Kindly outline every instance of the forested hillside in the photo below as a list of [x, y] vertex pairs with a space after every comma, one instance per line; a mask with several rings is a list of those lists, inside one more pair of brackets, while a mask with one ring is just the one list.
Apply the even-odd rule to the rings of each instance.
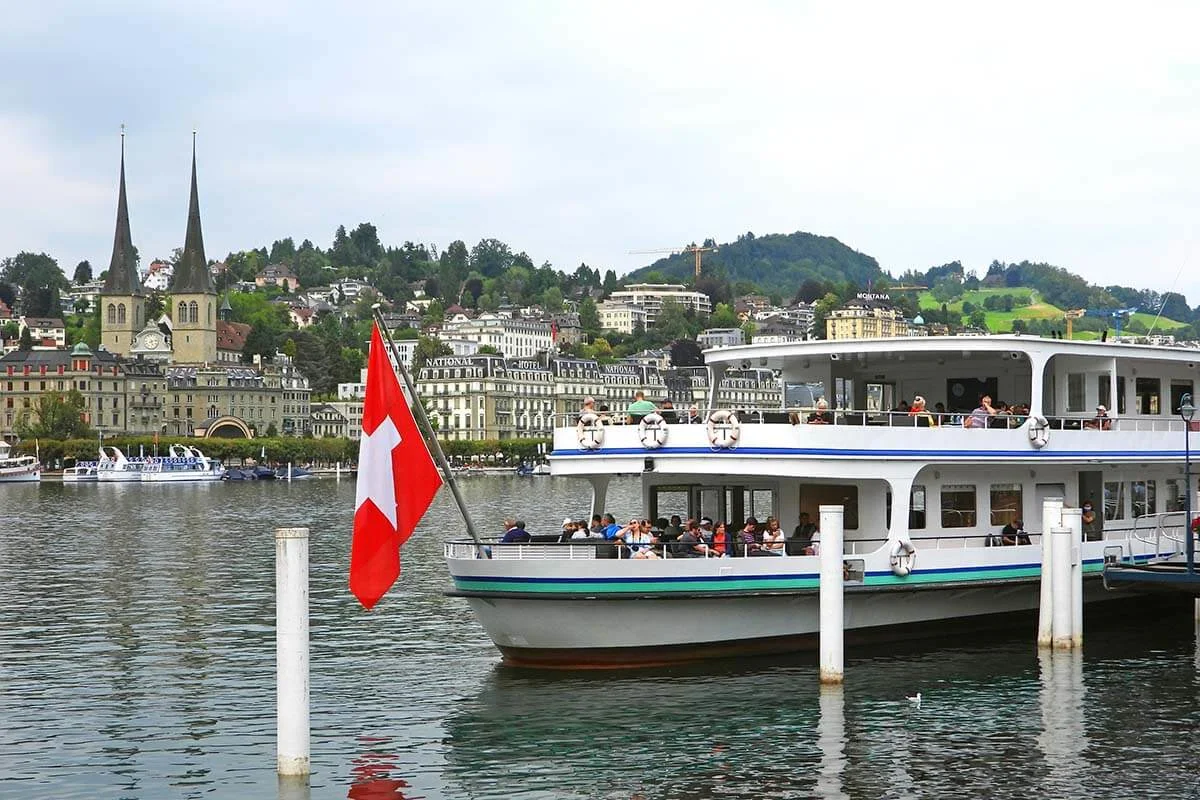
[[[734, 284], [753, 285], [759, 293], [792, 298], [806, 280], [824, 283], [850, 283], [860, 287], [875, 282], [883, 275], [878, 263], [873, 257], [857, 252], [834, 238], [798, 232], [790, 234], [774, 234], [758, 237], [751, 233], [742, 234], [735, 242], [720, 245], [716, 251], [703, 253], [703, 274], [723, 278]], [[665, 280], [690, 283], [694, 278], [694, 257], [690, 252], [663, 258], [644, 268], [632, 271], [627, 277], [628, 282]], [[716, 246], [712, 240], [706, 240], [703, 246]]]

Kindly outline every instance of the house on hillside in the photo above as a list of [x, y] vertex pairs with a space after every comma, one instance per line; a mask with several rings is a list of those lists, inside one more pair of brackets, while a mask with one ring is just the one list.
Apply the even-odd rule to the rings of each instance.
[[254, 277], [255, 286], [261, 288], [269, 285], [273, 285], [289, 291], [297, 291], [300, 287], [298, 279], [287, 264], [272, 264], [267, 266]]
[[22, 335], [28, 329], [32, 340], [34, 350], [52, 350], [66, 347], [66, 335], [65, 324], [61, 318], [41, 318], [21, 316], [19, 320], [19, 329]]

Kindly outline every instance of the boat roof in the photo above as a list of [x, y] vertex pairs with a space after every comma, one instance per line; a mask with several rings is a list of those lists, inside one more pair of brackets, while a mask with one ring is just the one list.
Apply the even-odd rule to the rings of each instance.
[[775, 367], [794, 359], [849, 353], [881, 354], [910, 353], [924, 354], [968, 351], [1004, 353], [1020, 352], [1030, 356], [1064, 355], [1190, 362], [1200, 361], [1200, 349], [1113, 342], [1062, 340], [1014, 334], [1010, 335], [965, 336], [896, 337], [863, 339], [815, 340], [799, 342], [739, 345], [706, 349], [703, 353], [707, 365], [756, 363], [760, 366]]

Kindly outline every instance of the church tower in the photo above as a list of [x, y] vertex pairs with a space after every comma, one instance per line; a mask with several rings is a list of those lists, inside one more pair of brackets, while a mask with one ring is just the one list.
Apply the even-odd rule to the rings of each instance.
[[202, 236], [197, 187], [195, 137], [193, 133], [193, 152], [189, 212], [184, 246], [181, 258], [175, 266], [169, 290], [171, 295], [172, 339], [173, 361], [183, 363], [212, 363], [217, 361], [217, 293], [205, 255]]
[[99, 296], [102, 346], [112, 353], [129, 357], [135, 334], [146, 324], [146, 296], [137, 272], [136, 257], [132, 242], [127, 204], [124, 159], [124, 130], [121, 135], [121, 158], [117, 218], [112, 257], [103, 288]]

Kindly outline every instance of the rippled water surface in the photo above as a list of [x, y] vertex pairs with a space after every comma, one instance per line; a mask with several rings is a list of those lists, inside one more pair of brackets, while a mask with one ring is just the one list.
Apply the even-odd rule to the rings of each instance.
[[[819, 692], [812, 657], [715, 663], [686, 669], [618, 674], [543, 674], [506, 670], [464, 603], [441, 595], [448, 585], [440, 543], [462, 531], [448, 492], [444, 492], [405, 552], [400, 585], [370, 614], [361, 611], [346, 590], [353, 483], [311, 482], [195, 486], [0, 486], [0, 798], [274, 798], [282, 796], [274, 774], [274, 527], [311, 526], [313, 797], [399, 798], [1200, 797], [1200, 658], [1190, 615], [1153, 616], [1108, 626], [1089, 624], [1084, 654], [1038, 657], [1029, 635], [851, 655], [845, 690]], [[493, 533], [508, 512], [525, 517], [534, 531], [555, 531], [564, 516], [585, 516], [587, 489], [563, 479], [469, 478], [461, 483], [479, 528]], [[626, 480], [609, 489], [614, 512], [636, 510], [638, 486]], [[904, 698], [920, 690], [920, 708]]]

